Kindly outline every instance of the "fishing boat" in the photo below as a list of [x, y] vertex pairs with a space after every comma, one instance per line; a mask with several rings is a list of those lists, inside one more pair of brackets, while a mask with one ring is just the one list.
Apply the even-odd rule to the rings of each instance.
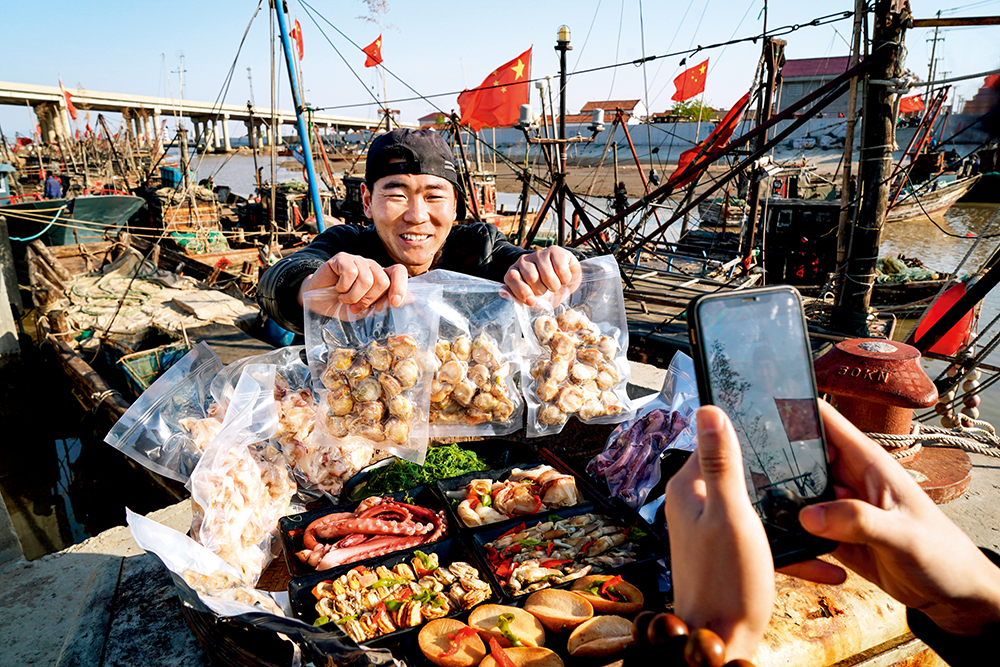
[[970, 177], [959, 179], [936, 188], [937, 182], [933, 181], [922, 184], [917, 188], [903, 193], [889, 209], [886, 218], [887, 223], [905, 222], [932, 217], [941, 217], [981, 179], [981, 174]]

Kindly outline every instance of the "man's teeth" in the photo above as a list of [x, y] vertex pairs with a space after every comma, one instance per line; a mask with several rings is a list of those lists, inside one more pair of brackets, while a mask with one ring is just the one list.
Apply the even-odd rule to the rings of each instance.
[[411, 241], [420, 241], [430, 237], [428, 235], [412, 234], [402, 234], [401, 237], [406, 240]]

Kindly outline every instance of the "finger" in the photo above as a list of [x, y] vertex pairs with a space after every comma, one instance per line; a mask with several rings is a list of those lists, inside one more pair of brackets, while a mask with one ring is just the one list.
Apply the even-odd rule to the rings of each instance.
[[351, 305], [358, 304], [363, 297], [370, 291], [376, 279], [371, 266], [358, 266], [353, 282], [345, 289], [341, 290], [341, 285], [339, 282], [337, 288], [341, 293], [340, 302]]
[[[554, 253], [549, 253], [543, 257], [538, 257], [535, 264], [538, 274], [539, 287], [544, 287], [544, 291], [549, 291], [556, 292], [562, 285], [562, 281], [557, 270], [555, 263], [558, 259]], [[537, 289], [535, 294], [540, 294]]]
[[799, 519], [801, 526], [813, 535], [836, 541], [854, 544], [888, 545], [899, 530], [898, 521], [893, 521], [892, 514], [861, 500], [845, 499], [811, 505], [800, 510]]
[[562, 284], [567, 285], [572, 283], [575, 273], [579, 273], [579, 262], [571, 252], [557, 246], [553, 248], [556, 252], [553, 257], [553, 264]]
[[[335, 290], [342, 294], [348, 293], [353, 287], [355, 282], [358, 278], [360, 272], [360, 268], [357, 262], [352, 260], [341, 260], [336, 257], [332, 261], [327, 263], [333, 274], [337, 279], [334, 285]], [[344, 303], [351, 303], [348, 300]]]
[[836, 565], [817, 559], [812, 559], [784, 567], [776, 570], [784, 574], [816, 583], [838, 585], [846, 580], [847, 574], [844, 569]]
[[709, 503], [715, 497], [727, 502], [735, 501], [748, 502], [741, 452], [738, 440], [729, 419], [721, 409], [715, 406], [703, 406], [696, 414], [698, 445], [697, 452], [698, 464], [706, 485]]
[[385, 270], [389, 280], [388, 296], [389, 302], [392, 306], [397, 307], [401, 306], [405, 300], [407, 292], [407, 282], [408, 274], [405, 266], [398, 264], [386, 268]]
[[390, 280], [388, 276], [381, 267], [371, 267], [372, 285], [365, 294], [359, 299], [355, 305], [361, 309], [367, 308], [379, 300], [386, 292], [390, 285]]
[[532, 291], [525, 282], [518, 268], [511, 268], [505, 276], [504, 282], [512, 296], [518, 301], [528, 306], [533, 306], [535, 302], [534, 296]]
[[518, 270], [522, 280], [535, 296], [539, 296], [547, 291], [547, 287], [542, 284], [539, 273], [539, 267], [535, 257], [531, 256], [518, 262]]

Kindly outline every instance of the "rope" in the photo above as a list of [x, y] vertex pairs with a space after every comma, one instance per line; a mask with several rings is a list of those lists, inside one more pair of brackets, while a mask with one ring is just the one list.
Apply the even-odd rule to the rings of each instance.
[[113, 395], [117, 395], [121, 398], [121, 395], [119, 391], [115, 389], [110, 389], [103, 392], [94, 392], [90, 394], [90, 398], [96, 402], [91, 409], [91, 413], [96, 413], [103, 401]]
[[931, 444], [956, 446], [964, 450], [989, 456], [1000, 458], [1000, 440], [994, 427], [986, 421], [975, 420], [959, 412], [960, 425], [952, 429], [943, 428], [914, 423], [912, 433], [908, 435], [873, 433], [866, 434], [889, 451], [893, 457], [898, 459], [914, 455], [922, 446]]

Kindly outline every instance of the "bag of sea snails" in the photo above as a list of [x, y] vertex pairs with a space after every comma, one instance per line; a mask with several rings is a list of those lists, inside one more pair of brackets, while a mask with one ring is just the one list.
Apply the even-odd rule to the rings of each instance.
[[559, 433], [570, 417], [589, 423], [619, 423], [630, 416], [633, 407], [625, 389], [631, 374], [627, 357], [628, 333], [621, 279], [617, 262], [611, 255], [580, 261], [581, 276], [556, 292], [549, 292], [537, 298], [535, 307], [518, 306], [519, 320], [523, 329], [526, 347], [522, 362], [522, 376], [527, 410], [527, 438]]
[[434, 348], [436, 369], [430, 387], [429, 432], [434, 437], [505, 435], [519, 430], [523, 423], [523, 401], [514, 375], [519, 370], [521, 335], [514, 302], [501, 296], [502, 283], [444, 270], [433, 270], [410, 280], [409, 284], [432, 284], [442, 287], [440, 300], [427, 304], [440, 315], [438, 337]]
[[434, 354], [440, 319], [436, 310], [428, 305], [440, 300], [441, 286], [409, 282], [404, 303], [398, 307], [389, 306], [386, 298], [357, 314], [338, 300], [339, 294], [331, 287], [304, 293], [306, 353], [319, 404], [317, 424], [332, 437], [348, 443], [365, 443], [422, 466], [428, 445], [429, 391], [435, 369]]

